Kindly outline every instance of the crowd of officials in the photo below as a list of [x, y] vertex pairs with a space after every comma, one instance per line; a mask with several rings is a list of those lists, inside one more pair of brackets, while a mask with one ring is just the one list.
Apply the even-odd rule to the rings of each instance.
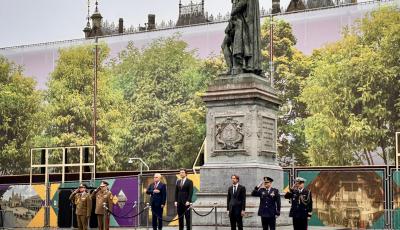
[[[109, 230], [109, 218], [110, 212], [106, 211], [113, 208], [112, 195], [108, 188], [108, 182], [102, 181], [99, 187], [90, 194], [87, 190], [86, 185], [82, 184], [70, 195], [70, 199], [76, 206], [76, 213], [78, 226], [80, 230], [86, 230], [88, 227], [88, 222], [92, 209], [92, 200], [95, 199], [95, 213], [97, 216], [98, 226], [100, 230]], [[276, 219], [280, 216], [281, 204], [281, 198], [279, 190], [272, 186], [273, 178], [269, 177], [264, 177], [262, 182], [255, 187], [251, 193], [252, 196], [260, 198], [258, 213], [261, 219], [263, 230], [276, 229]], [[312, 214], [312, 197], [311, 192], [304, 187], [305, 178], [297, 177], [294, 184], [284, 196], [285, 198], [290, 200], [291, 206], [289, 216], [292, 217], [294, 230], [306, 230], [310, 218]], [[228, 188], [227, 195], [227, 210], [229, 217], [232, 230], [243, 230], [243, 216], [245, 215], [246, 203], [246, 188], [239, 183], [240, 179], [238, 175], [231, 175], [232, 185]], [[179, 230], [183, 230], [185, 221], [187, 230], [191, 229], [191, 213], [189, 209], [192, 202], [193, 188], [193, 182], [187, 176], [187, 171], [184, 169], [180, 169], [180, 179], [176, 180], [175, 193], [175, 204], [179, 219]], [[152, 225], [154, 230], [161, 230], [163, 226], [162, 215], [166, 202], [167, 192], [166, 185], [161, 182], [161, 174], [156, 173], [146, 192], [150, 197], [150, 202], [152, 213]]]

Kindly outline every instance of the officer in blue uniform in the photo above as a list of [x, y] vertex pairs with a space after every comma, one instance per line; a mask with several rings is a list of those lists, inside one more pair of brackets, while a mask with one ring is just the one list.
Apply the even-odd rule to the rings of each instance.
[[297, 177], [294, 184], [290, 190], [283, 196], [287, 199], [290, 199], [291, 205], [289, 216], [293, 218], [293, 224], [294, 230], [307, 230], [308, 223], [308, 219], [310, 219], [312, 214], [312, 194], [308, 189], [304, 188], [305, 178]]
[[273, 178], [267, 177], [263, 177], [264, 181], [254, 188], [252, 192], [252, 196], [260, 197], [260, 202], [259, 207], [258, 214], [261, 218], [263, 230], [276, 230], [276, 219], [280, 214], [281, 205], [280, 194], [278, 189], [272, 187]]

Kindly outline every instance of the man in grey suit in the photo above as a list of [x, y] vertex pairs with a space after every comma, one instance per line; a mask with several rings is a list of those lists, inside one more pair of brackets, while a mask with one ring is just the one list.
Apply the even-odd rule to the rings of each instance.
[[230, 186], [228, 190], [227, 203], [227, 210], [229, 213], [231, 228], [231, 230], [236, 230], [236, 226], [237, 226], [239, 230], [243, 230], [243, 223], [242, 219], [245, 214], [246, 198], [246, 191], [245, 187], [239, 184], [239, 176], [235, 175], [232, 175], [231, 178], [232, 182], [232, 186]]

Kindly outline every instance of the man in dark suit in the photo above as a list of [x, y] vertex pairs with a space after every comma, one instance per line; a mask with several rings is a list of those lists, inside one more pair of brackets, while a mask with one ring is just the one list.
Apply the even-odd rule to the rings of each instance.
[[190, 230], [190, 211], [188, 211], [189, 206], [190, 208], [190, 203], [192, 202], [193, 188], [193, 182], [189, 179], [187, 177], [187, 173], [186, 169], [180, 169], [180, 175], [181, 179], [176, 181], [175, 200], [175, 205], [177, 208], [178, 216], [182, 218], [179, 218], [179, 230], [183, 230], [184, 228], [184, 221], [182, 215], [184, 215], [186, 222], [187, 230]]
[[305, 179], [300, 177], [296, 177], [295, 183], [285, 195], [285, 199], [290, 199], [291, 205], [289, 216], [293, 218], [293, 224], [294, 230], [307, 230], [308, 221], [311, 217], [312, 213], [312, 196], [311, 191], [307, 190], [304, 186]]
[[252, 196], [260, 197], [260, 203], [259, 207], [258, 214], [261, 218], [263, 230], [276, 230], [276, 219], [280, 214], [281, 203], [279, 190], [272, 187], [273, 178], [267, 177], [263, 177], [264, 181], [257, 186], [255, 188], [252, 193]]
[[155, 174], [154, 175], [154, 183], [150, 184], [146, 192], [148, 194], [151, 196], [150, 201], [152, 213], [152, 222], [153, 230], [157, 230], [157, 226], [159, 230], [163, 229], [162, 228], [162, 221], [163, 209], [165, 205], [166, 201], [166, 185], [164, 184], [160, 181], [161, 177], [161, 174], [157, 173]]
[[232, 182], [232, 186], [230, 186], [228, 190], [227, 203], [227, 210], [229, 213], [231, 228], [232, 230], [236, 230], [237, 225], [239, 230], [243, 230], [243, 223], [242, 219], [245, 214], [246, 198], [246, 191], [245, 187], [239, 184], [239, 176], [235, 175], [232, 175], [231, 178]]

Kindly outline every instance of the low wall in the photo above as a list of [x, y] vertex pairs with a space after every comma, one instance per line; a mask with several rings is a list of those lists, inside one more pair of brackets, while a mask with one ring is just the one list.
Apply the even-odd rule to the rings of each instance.
[[[279, 189], [283, 192], [287, 191], [294, 177], [299, 176], [307, 178], [306, 187], [312, 191], [313, 199], [313, 216], [309, 224], [313, 226], [341, 226], [356, 229], [383, 229], [386, 223], [390, 223], [394, 226], [400, 226], [400, 173], [391, 168], [388, 170], [384, 167], [315, 167], [311, 168], [284, 168], [284, 187]], [[1, 210], [0, 227], [21, 228], [43, 228], [47, 222], [51, 227], [70, 227], [75, 222], [72, 213], [72, 207], [67, 198], [73, 189], [77, 187], [79, 181], [70, 181], [63, 184], [57, 181], [57, 175], [52, 176], [53, 180], [48, 189], [48, 200], [49, 206], [47, 213], [45, 208], [46, 188], [38, 175], [34, 184], [29, 185], [26, 176], [9, 177], [21, 183], [4, 183], [8, 177], [0, 177], [0, 202]], [[110, 225], [116, 227], [132, 227], [146, 224], [146, 219], [151, 217], [145, 212], [139, 217], [134, 217], [149, 201], [149, 196], [144, 193], [152, 180], [153, 172], [147, 173], [140, 176], [135, 172], [123, 172], [119, 173], [109, 173], [108, 177], [99, 178], [94, 181], [86, 181], [93, 189], [104, 179], [110, 183], [110, 189], [114, 196], [114, 204], [113, 211], [115, 216], [111, 217]], [[177, 171], [163, 172], [163, 182], [167, 184], [167, 204], [164, 210], [165, 219], [171, 220], [177, 217], [176, 211], [173, 204]], [[190, 174], [189, 176], [194, 182], [194, 201], [199, 190], [200, 192], [200, 174]], [[95, 217], [91, 221], [92, 228], [96, 226]], [[176, 221], [164, 225], [177, 225]], [[137, 204], [136, 208], [132, 208], [135, 202]], [[390, 214], [386, 210], [391, 210]]]

